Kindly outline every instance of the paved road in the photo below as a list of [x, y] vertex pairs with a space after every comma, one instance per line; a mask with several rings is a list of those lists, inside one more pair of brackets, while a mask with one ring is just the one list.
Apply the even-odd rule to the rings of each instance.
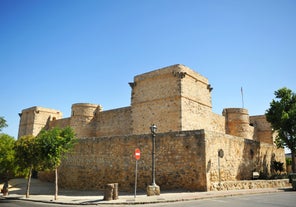
[[213, 207], [217, 206], [222, 207], [228, 207], [232, 206], [241, 207], [296, 207], [296, 192], [291, 191], [289, 192], [284, 192], [265, 194], [248, 195], [229, 197], [221, 198], [217, 198], [204, 200], [188, 201], [184, 202], [172, 203], [152, 205], [146, 205], [152, 207], [156, 206], [165, 207], [171, 206], [169, 207]]
[[[140, 205], [138, 206], [155, 207], [197, 207], [195, 206], [202, 207], [211, 207], [215, 206], [224, 207], [234, 206], [241, 207], [296, 207], [296, 192], [290, 191], [286, 191], [288, 192], [283, 192], [263, 194], [249, 195], [237, 196], [221, 198], [210, 199], [190, 201], [183, 202], [169, 203], [164, 203], [150, 204]], [[25, 201], [17, 200], [6, 200], [0, 199], [0, 206], [3, 207], [65, 207], [69, 207], [69, 205], [50, 204]], [[102, 206], [106, 207], [110, 206], [114, 207], [115, 206], [129, 206], [127, 205], [107, 205], [96, 205], [98, 206]], [[95, 205], [82, 205], [85, 207], [92, 207]], [[78, 207], [80, 205], [70, 205], [74, 207]], [[135, 206], [134, 204], [130, 206]]]

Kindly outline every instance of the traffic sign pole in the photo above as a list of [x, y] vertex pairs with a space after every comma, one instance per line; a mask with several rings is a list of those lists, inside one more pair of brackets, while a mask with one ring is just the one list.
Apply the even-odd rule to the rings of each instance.
[[134, 156], [136, 160], [135, 175], [135, 185], [134, 198], [136, 198], [137, 184], [137, 170], [138, 166], [137, 168], [138, 164], [138, 160], [140, 159], [140, 153], [141, 155], [140, 150], [141, 149], [136, 148], [134, 154]]
[[135, 185], [134, 198], [136, 198], [137, 184], [137, 170], [138, 160], [136, 160], [136, 164], [135, 173]]

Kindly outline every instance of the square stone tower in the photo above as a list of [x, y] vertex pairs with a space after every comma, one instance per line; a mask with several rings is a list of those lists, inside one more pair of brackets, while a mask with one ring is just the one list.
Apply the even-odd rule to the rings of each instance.
[[55, 120], [60, 119], [62, 118], [62, 114], [60, 111], [52, 109], [40, 107], [39, 106], [36, 106], [22, 110], [22, 113], [18, 114], [20, 115], [20, 122], [19, 127], [18, 138], [25, 135], [31, 135], [36, 136], [49, 122]]
[[211, 88], [207, 79], [184, 65], [177, 64], [140, 75], [134, 77], [134, 82], [129, 84], [132, 86], [131, 106], [132, 110], [132, 126], [133, 134], [143, 134], [150, 133], [148, 126], [154, 123], [158, 126], [158, 132], [180, 131], [185, 130], [206, 129], [210, 124], [210, 117], [212, 113], [211, 93]]

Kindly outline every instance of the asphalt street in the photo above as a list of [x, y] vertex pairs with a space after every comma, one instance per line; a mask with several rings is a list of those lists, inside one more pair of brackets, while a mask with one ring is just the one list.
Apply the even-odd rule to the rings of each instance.
[[247, 195], [228, 197], [221, 198], [217, 198], [202, 200], [189, 201], [174, 203], [159, 204], [151, 205], [145, 205], [150, 207], [154, 206], [165, 207], [171, 206], [169, 207], [213, 207], [217, 206], [222, 207], [235, 207], [233, 206], [242, 207], [296, 207], [296, 192], [291, 191], [289, 192], [284, 192], [265, 194]]
[[[179, 202], [163, 203], [150, 204], [128, 205], [116, 205], [100, 204], [95, 206], [103, 206], [107, 207], [116, 206], [136, 206], [157, 207], [155, 206], [164, 207], [199, 207], [212, 207], [216, 206], [223, 207], [235, 206], [242, 207], [249, 207], [253, 206], [260, 207], [296, 207], [296, 191], [287, 191], [285, 192], [269, 193], [250, 195], [245, 195], [228, 197], [207, 199], [188, 201]], [[70, 206], [77, 207], [79, 206], [90, 207], [95, 205], [65, 205], [44, 203], [27, 201], [17, 200], [4, 199], [0, 199], [0, 206], [3, 207], [63, 207]]]

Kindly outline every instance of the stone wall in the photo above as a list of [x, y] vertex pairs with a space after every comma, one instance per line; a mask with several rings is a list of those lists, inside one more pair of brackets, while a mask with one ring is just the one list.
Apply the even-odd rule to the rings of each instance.
[[140, 75], [136, 76], [135, 75], [132, 91], [131, 103], [132, 107], [132, 120], [133, 134], [143, 134], [147, 132], [147, 127], [154, 123], [158, 126], [158, 131], [161, 132], [177, 131], [181, 130], [181, 106], [180, 87], [181, 87], [179, 79], [173, 75], [173, 71], [179, 71], [180, 69], [177, 65], [171, 67], [165, 68]]
[[[276, 148], [276, 146], [251, 140], [224, 134], [209, 131], [205, 131], [206, 152], [207, 172], [207, 179], [208, 183], [215, 182], [219, 182], [219, 168], [218, 163], [220, 160], [220, 177], [221, 181], [226, 181], [247, 180], [252, 179], [252, 171], [261, 172], [267, 175], [271, 175], [272, 171], [272, 161], [276, 160], [285, 163], [285, 157], [284, 150]], [[224, 157], [218, 161], [218, 150], [221, 149], [224, 151]]]
[[248, 110], [243, 108], [227, 108], [223, 110], [223, 115], [225, 116], [226, 126], [226, 133], [232, 135], [249, 139], [254, 139], [254, 127], [250, 125], [250, 121], [249, 117]]
[[212, 118], [209, 120], [211, 120], [210, 125], [208, 126], [210, 126], [208, 130], [211, 131], [213, 131], [221, 133], [225, 133], [225, 118], [224, 116], [213, 113], [208, 117]]
[[101, 111], [101, 106], [96, 104], [84, 103], [77, 103], [72, 105], [72, 112], [70, 121], [70, 125], [74, 130], [76, 133], [78, 137], [94, 137], [96, 133], [96, 126], [94, 120], [95, 115]]
[[[284, 168], [286, 168], [286, 165], [285, 152], [283, 148], [278, 148], [274, 145], [273, 144], [269, 144], [262, 142], [260, 142], [260, 152], [259, 159], [256, 160], [256, 169], [258, 172], [262, 172], [265, 175], [269, 175], [276, 173], [274, 170], [272, 161], [276, 161], [284, 163]], [[284, 169], [284, 173], [286, 170], [287, 169]]]
[[50, 128], [57, 127], [57, 126], [61, 128], [66, 128], [64, 127], [70, 126], [70, 124], [71, 118], [63, 118], [65, 119], [61, 119], [55, 120], [50, 122], [49, 125]]
[[291, 187], [291, 184], [290, 184], [288, 179], [280, 179], [278, 180], [254, 180], [234, 181], [224, 181], [220, 183], [218, 182], [212, 182], [210, 188], [211, 191], [230, 190], [252, 189], [265, 188], [282, 188]]
[[34, 106], [36, 107], [33, 107], [22, 110], [22, 113], [19, 114], [21, 118], [20, 120], [18, 136], [19, 137], [26, 135], [31, 135], [36, 136], [45, 126], [49, 124], [49, 122], [58, 119], [62, 118], [62, 114], [61, 112], [57, 110], [40, 107]]
[[[144, 190], [152, 182], [151, 173], [151, 135], [145, 135], [121, 136], [98, 138], [86, 138], [80, 139], [73, 152], [68, 155], [59, 169], [59, 183], [62, 187], [78, 189], [103, 189], [106, 183], [119, 183], [120, 190], [127, 190], [132, 191], [134, 184], [135, 160], [133, 156], [134, 150], [138, 147], [141, 151], [141, 158], [138, 162], [138, 188]], [[157, 134], [156, 139], [156, 183], [161, 186], [161, 189], [171, 189], [202, 190], [206, 190], [205, 175], [204, 146], [203, 135], [202, 131], [189, 131], [180, 133], [176, 132], [172, 133]]]
[[[221, 182], [243, 180], [248, 180], [252, 179], [252, 171], [271, 173], [272, 168], [271, 163], [274, 160], [284, 162], [284, 152], [269, 144], [261, 144], [255, 141], [214, 132], [203, 130], [197, 130], [195, 131], [188, 131], [164, 133], [160, 133], [156, 135], [156, 183], [163, 189], [181, 189], [193, 191], [200, 191], [213, 190], [213, 183], [219, 182], [218, 158], [218, 150], [223, 149], [224, 153], [224, 157], [220, 159], [220, 166]], [[102, 190], [107, 183], [119, 183], [120, 190], [132, 191], [134, 186], [134, 182], [135, 160], [133, 156], [134, 150], [138, 147], [141, 151], [141, 158], [138, 163], [138, 188], [144, 190], [151, 182], [151, 136], [148, 134], [144, 135], [119, 136], [95, 138], [84, 138], [80, 139], [73, 152], [69, 154], [63, 162], [59, 170], [60, 172], [59, 182], [62, 187], [76, 189], [95, 189]]]
[[123, 134], [127, 135], [132, 133], [132, 128], [131, 111], [131, 107], [125, 107], [123, 108], [115, 109], [113, 110], [103, 111], [96, 114], [95, 127], [96, 125], [96, 137], [105, 136], [114, 136], [123, 135]]
[[271, 126], [269, 122], [267, 122], [265, 115], [260, 115], [256, 116], [250, 116], [250, 123], [254, 126], [255, 130], [255, 140], [257, 141], [273, 144], [276, 136], [276, 133], [273, 133], [271, 129]]
[[49, 127], [58, 127], [63, 128], [69, 126], [73, 128], [75, 132], [77, 137], [81, 138], [86, 137], [113, 136], [125, 134], [131, 134], [132, 131], [131, 126], [131, 107], [126, 107], [112, 110], [102, 111], [97, 108], [100, 105], [92, 105], [94, 106], [89, 108], [93, 110], [88, 110], [88, 113], [80, 113], [86, 110], [79, 110], [81, 107], [81, 105], [85, 106], [93, 104], [79, 104], [79, 109], [76, 105], [72, 111], [72, 116], [69, 118], [60, 119], [56, 120], [50, 122]]
[[182, 107], [182, 130], [204, 129], [211, 129], [212, 126], [210, 125], [212, 118], [212, 113], [208, 106], [203, 105], [193, 100], [191, 100], [187, 98], [182, 98], [182, 103], [181, 101]]
[[139, 134], [146, 133], [146, 127], [153, 123], [159, 126], [159, 132], [179, 131], [188, 130], [193, 130], [207, 128], [210, 126], [210, 117], [212, 113], [212, 105], [211, 101], [210, 86], [207, 79], [189, 68], [183, 65], [178, 64], [136, 76], [132, 84], [132, 108], [133, 134]]
[[204, 77], [192, 70], [185, 66], [180, 65], [181, 73], [184, 73], [184, 76], [180, 78], [181, 84], [181, 89], [180, 93], [182, 97], [192, 100], [198, 103], [207, 107], [208, 108], [206, 109], [211, 111], [212, 107], [212, 103], [210, 91], [211, 91], [208, 79]]

